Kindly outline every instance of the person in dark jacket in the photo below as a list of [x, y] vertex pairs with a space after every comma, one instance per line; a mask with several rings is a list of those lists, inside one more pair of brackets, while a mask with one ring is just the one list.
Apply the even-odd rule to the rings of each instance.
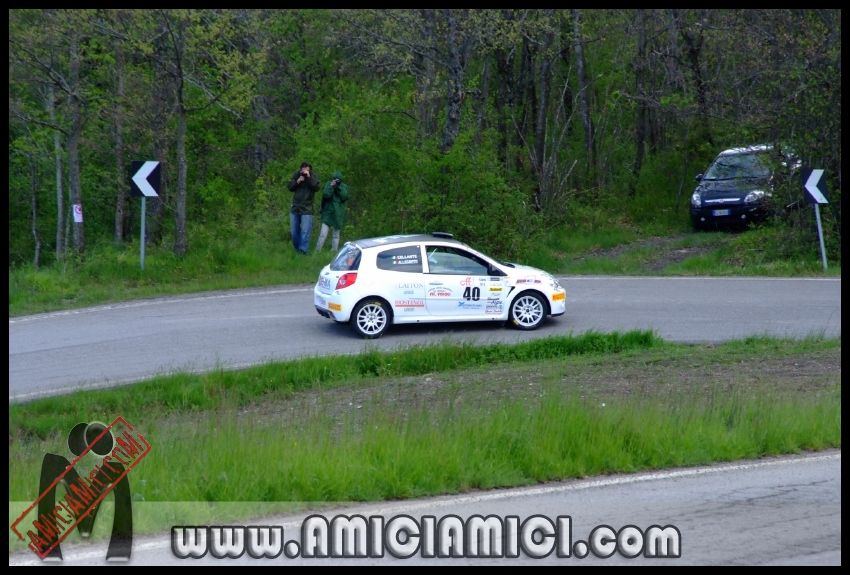
[[316, 247], [316, 251], [321, 251], [331, 228], [333, 229], [332, 244], [332, 251], [336, 252], [338, 249], [341, 229], [344, 223], [345, 204], [350, 196], [350, 190], [344, 182], [341, 171], [335, 171], [332, 180], [325, 185], [322, 194], [321, 220], [322, 224], [321, 230]]
[[308, 250], [313, 221], [314, 197], [319, 188], [319, 179], [312, 171], [312, 166], [306, 162], [302, 162], [299, 170], [294, 173], [287, 186], [294, 194], [290, 214], [290, 222], [293, 245], [297, 251], [306, 255]]

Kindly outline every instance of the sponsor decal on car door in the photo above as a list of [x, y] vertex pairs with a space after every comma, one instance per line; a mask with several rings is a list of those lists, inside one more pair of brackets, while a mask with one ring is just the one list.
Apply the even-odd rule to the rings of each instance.
[[433, 274], [427, 276], [426, 281], [427, 292], [426, 299], [428, 311], [431, 315], [446, 316], [458, 316], [483, 315], [488, 295], [487, 277], [469, 276], [460, 276], [444, 274]]
[[489, 276], [485, 274], [488, 267], [472, 254], [458, 248], [426, 246], [426, 252], [428, 259], [428, 273], [425, 274], [427, 311], [432, 315], [446, 317], [484, 316], [491, 282]]
[[505, 302], [508, 291], [508, 287], [500, 281], [497, 285], [492, 277], [488, 287], [487, 298], [485, 304], [485, 315], [490, 316], [500, 316], [504, 315], [505, 309]]

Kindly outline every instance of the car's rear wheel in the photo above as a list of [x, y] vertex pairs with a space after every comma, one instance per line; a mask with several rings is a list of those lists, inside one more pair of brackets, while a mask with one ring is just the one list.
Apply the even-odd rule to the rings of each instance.
[[381, 337], [388, 327], [390, 322], [390, 312], [386, 303], [378, 299], [367, 299], [360, 302], [355, 308], [352, 314], [351, 320], [351, 324], [355, 331], [362, 337], [366, 339], [375, 339]]
[[509, 318], [510, 322], [520, 330], [533, 330], [539, 327], [545, 318], [546, 312], [546, 306], [541, 296], [534, 292], [527, 292], [519, 295], [513, 302], [510, 309]]

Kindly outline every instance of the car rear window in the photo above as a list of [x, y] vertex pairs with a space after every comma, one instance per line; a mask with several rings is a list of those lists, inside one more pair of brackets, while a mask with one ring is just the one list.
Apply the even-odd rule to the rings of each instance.
[[421, 250], [419, 245], [415, 245], [381, 251], [377, 256], [376, 264], [379, 269], [389, 271], [409, 273], [422, 273], [423, 269], [422, 267]]
[[361, 259], [361, 250], [353, 245], [346, 245], [341, 250], [331, 264], [330, 269], [333, 271], [356, 271], [359, 267]]

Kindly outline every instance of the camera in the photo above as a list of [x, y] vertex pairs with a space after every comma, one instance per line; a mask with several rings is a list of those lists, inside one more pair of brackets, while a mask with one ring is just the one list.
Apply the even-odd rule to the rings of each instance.
[[335, 179], [330, 183], [334, 186], [338, 186], [340, 182], [340, 180], [339, 179]]

